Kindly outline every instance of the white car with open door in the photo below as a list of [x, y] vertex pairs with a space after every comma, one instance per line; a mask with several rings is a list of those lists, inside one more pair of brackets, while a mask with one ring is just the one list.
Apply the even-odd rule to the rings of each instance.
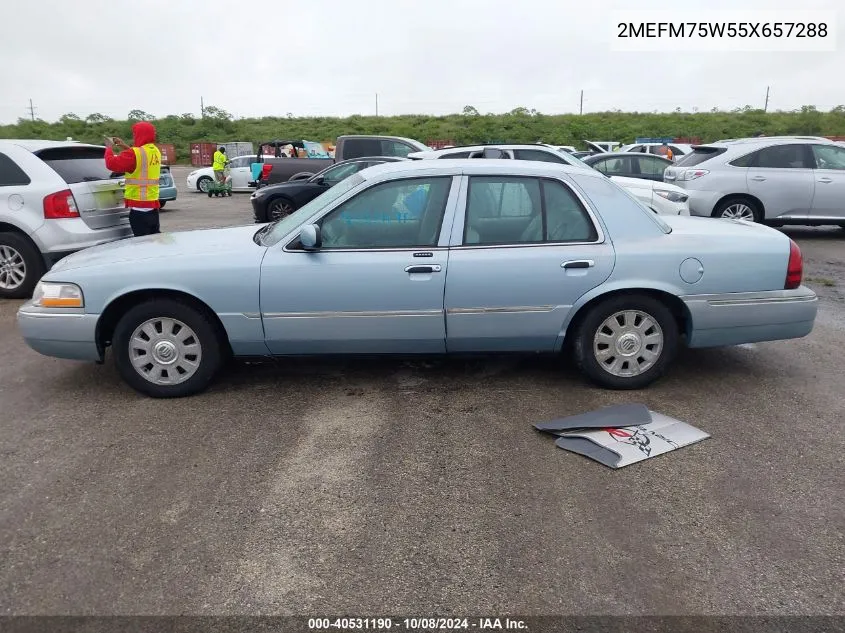
[[[251, 165], [256, 159], [256, 155], [246, 155], [230, 159], [229, 164], [233, 192], [252, 192], [256, 189], [248, 184], [252, 180], [251, 171]], [[193, 190], [203, 193], [207, 192], [208, 185], [214, 181], [214, 172], [212, 167], [206, 167], [191, 172], [187, 178], [187, 185], [189, 190]]]

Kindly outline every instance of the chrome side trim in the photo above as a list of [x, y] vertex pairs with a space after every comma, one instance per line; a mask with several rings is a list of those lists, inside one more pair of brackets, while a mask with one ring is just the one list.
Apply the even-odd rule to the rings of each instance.
[[755, 292], [724, 293], [714, 294], [684, 295], [679, 297], [684, 303], [696, 302], [703, 302], [713, 306], [760, 305], [764, 305], [781, 303], [810, 302], [817, 300], [816, 294], [808, 288], [802, 286], [797, 289]]
[[479, 314], [502, 313], [523, 313], [550, 312], [559, 306], [549, 305], [544, 306], [513, 306], [499, 307], [453, 308], [447, 309], [447, 314]]
[[268, 319], [295, 318], [334, 318], [357, 317], [403, 317], [426, 316], [442, 316], [443, 310], [396, 310], [394, 311], [327, 311], [305, 312], [267, 312], [262, 314], [263, 318]]
[[26, 317], [47, 319], [54, 318], [68, 318], [79, 319], [88, 316], [100, 316], [98, 315], [88, 315], [80, 313], [56, 313], [38, 312], [22, 310], [18, 310], [18, 315]]
[[708, 300], [707, 303], [712, 306], [721, 306], [760, 305], [779, 303], [813, 302], [817, 300], [816, 296], [798, 296], [796, 297], [778, 297], [751, 299], [724, 299]]
[[247, 313], [241, 313], [241, 315], [248, 319], [260, 319], [261, 317], [261, 313], [255, 312], [251, 312]]

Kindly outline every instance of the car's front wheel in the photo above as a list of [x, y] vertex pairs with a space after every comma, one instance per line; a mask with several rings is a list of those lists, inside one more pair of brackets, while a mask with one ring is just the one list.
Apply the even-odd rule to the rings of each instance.
[[268, 205], [268, 209], [267, 213], [269, 221], [274, 221], [288, 216], [296, 210], [295, 204], [290, 200], [286, 198], [279, 198], [271, 201]]
[[614, 389], [639, 389], [648, 386], [663, 375], [676, 352], [679, 338], [678, 324], [669, 308], [659, 300], [645, 295], [619, 295], [607, 299], [592, 307], [580, 322], [574, 333], [573, 349], [576, 362], [582, 371], [594, 382], [604, 387]]
[[128, 310], [118, 322], [113, 337], [113, 346], [117, 367], [123, 379], [137, 391], [156, 398], [182, 397], [198, 393], [205, 389], [221, 366], [223, 355], [223, 344], [209, 315], [181, 301], [170, 299], [157, 299], [143, 302]]
[[213, 181], [211, 177], [205, 176], [201, 176], [197, 181], [197, 190], [203, 193], [207, 193], [209, 188]]
[[31, 296], [36, 284], [44, 272], [44, 264], [40, 254], [33, 244], [25, 236], [11, 232], [1, 232], [0, 237], [0, 298], [25, 298]]

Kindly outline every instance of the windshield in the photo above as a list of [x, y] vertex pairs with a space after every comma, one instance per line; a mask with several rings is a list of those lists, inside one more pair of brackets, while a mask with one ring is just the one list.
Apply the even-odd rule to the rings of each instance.
[[586, 169], [594, 170], [595, 169], [580, 159], [569, 152], [565, 150], [559, 148], [557, 151], [565, 157], [567, 163], [574, 166], [582, 167]]
[[290, 215], [277, 221], [261, 231], [267, 231], [261, 237], [261, 244], [265, 246], [273, 246], [294, 229], [320, 210], [341, 197], [365, 180], [361, 175], [356, 173], [345, 179], [335, 186], [325, 192]]

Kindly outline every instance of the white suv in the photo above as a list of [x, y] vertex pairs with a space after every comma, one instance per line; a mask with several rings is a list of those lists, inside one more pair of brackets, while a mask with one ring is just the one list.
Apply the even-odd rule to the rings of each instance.
[[128, 221], [128, 209], [124, 208], [122, 174], [113, 174], [104, 165], [104, 147], [73, 142], [0, 139], [0, 298], [22, 298], [30, 296], [37, 281], [53, 264], [64, 256], [87, 247], [132, 236], [132, 231]]
[[[584, 168], [591, 171], [596, 170], [568, 152], [549, 145], [539, 144], [495, 144], [458, 147], [439, 150], [410, 153], [407, 158], [416, 159], [441, 159], [482, 158], [485, 151], [496, 150], [503, 152], [505, 158], [557, 163]], [[689, 215], [688, 194], [679, 187], [666, 183], [627, 177], [609, 176], [609, 178], [654, 212], [661, 215]]]

